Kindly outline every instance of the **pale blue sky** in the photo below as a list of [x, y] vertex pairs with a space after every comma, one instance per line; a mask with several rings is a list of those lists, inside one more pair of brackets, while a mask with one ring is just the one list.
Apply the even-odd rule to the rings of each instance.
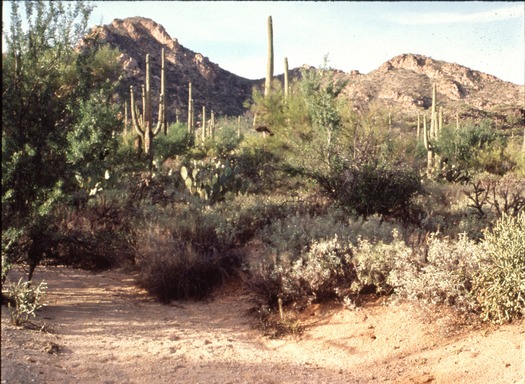
[[[286, 2], [235, 2], [127, 1], [96, 1], [90, 24], [108, 24], [115, 18], [142, 16], [150, 18], [164, 26], [169, 35], [185, 47], [202, 54], [225, 69], [250, 79], [265, 77], [267, 46], [267, 16], [273, 17], [275, 61], [275, 73], [282, 73], [284, 57], [288, 57], [290, 68], [307, 64], [317, 66], [322, 64], [324, 56], [328, 53], [330, 66], [346, 71], [356, 69], [363, 73], [368, 73], [396, 55], [404, 53], [416, 53], [459, 64], [494, 75], [504, 80], [520, 84], [525, 83], [525, 4], [521, 2]], [[9, 9], [4, 9], [4, 20], [9, 17]]]

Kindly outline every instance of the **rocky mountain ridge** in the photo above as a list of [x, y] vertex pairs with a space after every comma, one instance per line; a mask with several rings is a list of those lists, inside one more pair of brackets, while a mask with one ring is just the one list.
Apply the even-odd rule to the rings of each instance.
[[[464, 117], [482, 118], [489, 115], [503, 121], [509, 112], [518, 116], [525, 105], [524, 87], [503, 81], [493, 76], [454, 63], [450, 63], [415, 54], [403, 54], [393, 58], [368, 74], [362, 74], [358, 71], [344, 72], [335, 70], [334, 75], [348, 81], [343, 94], [357, 111], [365, 111], [373, 107], [389, 110], [396, 113], [414, 115], [418, 112], [423, 112], [430, 107], [432, 83], [437, 83], [438, 104], [444, 107], [445, 115], [449, 117], [458, 113]], [[146, 53], [150, 53], [153, 92], [157, 96], [160, 85], [160, 59], [162, 47], [166, 52], [166, 64], [168, 107], [168, 120], [174, 122], [177, 114], [180, 119], [185, 119], [188, 100], [188, 82], [192, 83], [193, 95], [197, 113], [205, 106], [219, 115], [239, 115], [247, 111], [243, 104], [251, 98], [252, 88], [263, 84], [264, 79], [252, 80], [241, 77], [223, 69], [203, 55], [186, 48], [168, 34], [163, 26], [147, 18], [134, 17], [125, 19], [116, 19], [110, 24], [93, 27], [90, 37], [119, 49], [122, 53], [120, 57], [127, 89], [132, 85], [139, 87], [144, 83]], [[293, 77], [299, 74], [299, 67], [290, 71]], [[124, 98], [128, 94], [123, 87]]]

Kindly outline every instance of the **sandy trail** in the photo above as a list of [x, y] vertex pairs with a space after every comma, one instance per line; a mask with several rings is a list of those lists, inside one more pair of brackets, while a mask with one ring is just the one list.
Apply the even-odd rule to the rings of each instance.
[[457, 323], [445, 313], [432, 314], [411, 304], [382, 305], [370, 304], [357, 311], [331, 308], [311, 307], [304, 316], [313, 323], [299, 339], [268, 339], [252, 326], [255, 319], [246, 313], [252, 305], [248, 293], [238, 285], [226, 287], [209, 302], [176, 303], [166, 306], [156, 303], [134, 285], [134, 277], [121, 271], [110, 271], [97, 274], [66, 268], [49, 267], [38, 270], [34, 280], [45, 280], [49, 287], [48, 304], [39, 314], [40, 321], [44, 321], [46, 331], [16, 329], [9, 322], [7, 309], [2, 306], [2, 383], [301, 383], [525, 383], [525, 328], [523, 323], [472, 330], [458, 327]]

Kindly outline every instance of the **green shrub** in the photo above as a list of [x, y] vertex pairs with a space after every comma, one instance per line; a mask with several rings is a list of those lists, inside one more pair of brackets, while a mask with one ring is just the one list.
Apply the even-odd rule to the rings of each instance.
[[178, 155], [182, 155], [189, 147], [192, 144], [193, 136], [188, 134], [186, 125], [181, 123], [177, 123], [169, 126], [167, 135], [161, 134], [155, 137], [155, 151], [154, 156], [161, 162], [171, 157], [174, 157]]
[[412, 212], [412, 200], [417, 194], [423, 192], [419, 175], [414, 171], [393, 166], [374, 163], [368, 163], [347, 169], [330, 177], [334, 178], [325, 185], [325, 189], [332, 195], [334, 199], [345, 207], [356, 212], [360, 216], [366, 218], [374, 214], [378, 214], [385, 218], [394, 218], [406, 223], [419, 219]]
[[36, 317], [36, 311], [44, 306], [43, 301], [44, 296], [47, 290], [47, 283], [41, 282], [38, 286], [33, 287], [30, 281], [23, 282], [21, 277], [17, 283], [11, 283], [2, 288], [2, 296], [6, 298], [8, 302], [8, 306], [13, 324], [17, 326], [23, 325], [29, 321], [29, 316]]
[[243, 141], [240, 146], [238, 152], [235, 156], [235, 160], [240, 168], [242, 177], [248, 180], [255, 186], [252, 188], [260, 193], [267, 191], [273, 191], [279, 186], [280, 182], [278, 175], [279, 173], [279, 164], [281, 160], [272, 141], [261, 137], [251, 137]]
[[503, 215], [491, 231], [485, 231], [482, 245], [483, 253], [480, 263], [480, 270], [474, 279], [472, 293], [480, 307], [483, 319], [498, 323], [507, 322], [525, 315], [525, 212], [521, 213], [515, 217]]

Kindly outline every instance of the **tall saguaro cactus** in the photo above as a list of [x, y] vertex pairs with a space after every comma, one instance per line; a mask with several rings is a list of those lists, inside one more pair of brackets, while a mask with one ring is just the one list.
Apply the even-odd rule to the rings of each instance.
[[284, 62], [284, 99], [287, 100], [288, 100], [289, 96], [289, 76], [288, 61], [287, 57], [285, 57]]
[[425, 149], [427, 150], [427, 170], [428, 174], [432, 174], [434, 170], [435, 156], [435, 143], [438, 137], [438, 118], [436, 110], [436, 84], [433, 84], [432, 95], [431, 121], [430, 132], [427, 130], [426, 117], [425, 115], [423, 122], [423, 127], [424, 131], [423, 136]]
[[272, 18], [270, 15], [268, 18], [268, 53], [267, 70], [267, 74], [265, 84], [265, 97], [269, 97], [268, 96], [271, 90], [271, 85], [273, 77], [274, 67], [274, 61], [273, 38], [273, 31]]
[[194, 116], [193, 112], [194, 110], [193, 106], [192, 87], [192, 83], [190, 82], [188, 86], [188, 124], [187, 122], [188, 128], [188, 134], [193, 134]]
[[207, 129], [206, 124], [206, 108], [204, 105], [202, 108], [202, 133], [201, 131], [202, 142], [206, 141], [205, 140], [207, 135], [206, 130]]
[[417, 125], [416, 138], [419, 142], [420, 134], [420, 129], [421, 123], [420, 114], [418, 111], [417, 116]]
[[[153, 151], [153, 139], [161, 130], [165, 122], [165, 81], [161, 81], [161, 87], [159, 101], [158, 123], [154, 126], [152, 119], [151, 92], [150, 75], [150, 58], [148, 53], [146, 56], [146, 66], [145, 87], [143, 87], [143, 110], [142, 119], [138, 118], [135, 104], [133, 86], [130, 87], [131, 101], [131, 114], [133, 126], [140, 137], [142, 142], [145, 155], [150, 159], [152, 159]], [[161, 79], [164, 79], [164, 50], [163, 48], [162, 53]]]

